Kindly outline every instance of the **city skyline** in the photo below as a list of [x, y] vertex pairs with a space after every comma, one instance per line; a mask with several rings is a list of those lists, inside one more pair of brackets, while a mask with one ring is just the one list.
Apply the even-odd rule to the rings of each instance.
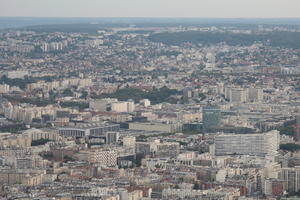
[[300, 25], [299, 0], [153, 0], [0, 0], [0, 199], [79, 200], [191, 200], [195, 199], [212, 200], [291, 200], [300, 199]]

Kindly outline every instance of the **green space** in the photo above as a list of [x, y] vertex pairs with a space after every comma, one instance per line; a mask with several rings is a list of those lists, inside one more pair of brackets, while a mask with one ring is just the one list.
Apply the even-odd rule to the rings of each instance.
[[61, 107], [65, 107], [63, 108], [67, 107], [74, 108], [79, 108], [80, 110], [84, 109], [89, 108], [89, 103], [85, 102], [81, 102], [69, 101], [64, 101], [66, 102], [62, 102], [60, 103]]
[[142, 99], [148, 99], [150, 100], [152, 104], [156, 104], [164, 102], [167, 102], [174, 103], [174, 99], [170, 98], [171, 95], [175, 95], [180, 94], [180, 92], [174, 89], [170, 89], [167, 87], [163, 87], [161, 88], [153, 88], [153, 89], [149, 91], [145, 91], [140, 89], [132, 88], [128, 88], [120, 89], [113, 93], [109, 94], [93, 95], [92, 98], [117, 98], [118, 100], [125, 101], [129, 99], [133, 99], [136, 103], [137, 102]]
[[31, 144], [31, 146], [36, 146], [43, 145], [52, 140], [46, 139], [42, 139], [44, 138], [37, 140], [33, 140]]
[[13, 124], [11, 125], [5, 125], [0, 127], [0, 132], [5, 132], [14, 133], [18, 133], [18, 132], [23, 130], [27, 130], [26, 126], [24, 125], [26, 124]]
[[12, 86], [16, 86], [22, 89], [25, 89], [27, 85], [27, 84], [34, 83], [35, 81], [26, 77], [23, 79], [18, 78], [12, 79], [11, 79], [4, 75], [4, 76], [1, 77], [0, 82], [0, 83], [5, 84]]
[[25, 89], [28, 83], [29, 84], [34, 83], [40, 80], [43, 80], [47, 82], [50, 82], [56, 79], [56, 77], [54, 76], [36, 77], [24, 77], [24, 79], [16, 78], [13, 79], [9, 78], [5, 75], [1, 77], [0, 82], [2, 84], [6, 84], [12, 86], [16, 86], [22, 89]]
[[153, 34], [148, 37], [153, 42], [158, 42], [163, 43], [169, 45], [179, 45], [183, 43], [190, 43], [197, 44], [201, 43], [203, 45], [211, 45], [220, 43], [224, 42], [229, 45], [236, 46], [249, 46], [256, 42], [261, 42], [270, 44], [272, 46], [289, 48], [300, 49], [300, 33], [296, 32], [275, 31], [270, 33], [250, 34], [238, 33], [240, 34], [226, 32], [222, 33], [218, 32], [211, 32], [189, 31], [184, 32], [169, 32]]
[[292, 143], [288, 143], [286, 144], [281, 144], [280, 147], [281, 150], [289, 151], [294, 152], [295, 151], [299, 151], [300, 149], [300, 145]]
[[294, 120], [289, 120], [291, 121], [286, 121], [282, 126], [278, 128], [278, 131], [280, 131], [280, 134], [283, 135], [293, 136], [295, 134], [295, 130], [294, 125], [295, 127], [296, 121]]
[[136, 137], [136, 140], [139, 141], [146, 141], [147, 138], [154, 137], [166, 137], [174, 134], [176, 133], [163, 133], [161, 134], [153, 134], [149, 135], [151, 134], [147, 135], [141, 135]]
[[55, 103], [55, 101], [54, 99], [40, 98], [34, 98], [22, 97], [18, 95], [4, 95], [3, 97], [9, 101], [11, 102], [22, 103], [27, 103], [41, 107], [53, 104]]

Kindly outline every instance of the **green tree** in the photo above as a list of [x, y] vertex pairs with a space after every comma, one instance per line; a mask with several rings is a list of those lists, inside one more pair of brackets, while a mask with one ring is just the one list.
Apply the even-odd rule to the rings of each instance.
[[289, 144], [281, 144], [280, 147], [281, 150], [292, 151], [290, 152], [299, 151], [300, 149], [300, 145], [292, 143], [287, 143]]

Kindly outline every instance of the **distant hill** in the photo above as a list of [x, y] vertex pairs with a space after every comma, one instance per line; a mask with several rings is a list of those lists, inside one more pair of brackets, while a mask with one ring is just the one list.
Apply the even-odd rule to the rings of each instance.
[[289, 48], [300, 49], [300, 32], [288, 32], [278, 31], [265, 33], [255, 34], [240, 34], [232, 33], [224, 32], [226, 33], [214, 32], [185, 31], [187, 32], [169, 32], [153, 34], [149, 36], [149, 40], [153, 42], [158, 42], [163, 43], [169, 45], [178, 45], [183, 43], [187, 43], [187, 42], [196, 44], [200, 43], [204, 45], [208, 45], [217, 44], [223, 42], [229, 45], [236, 46], [247, 46], [251, 45], [255, 42], [259, 42], [268, 43], [272, 46], [279, 47], [284, 47]]

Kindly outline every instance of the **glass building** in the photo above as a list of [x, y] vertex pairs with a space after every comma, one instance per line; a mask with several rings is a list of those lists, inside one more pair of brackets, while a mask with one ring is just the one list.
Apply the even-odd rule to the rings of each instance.
[[217, 106], [210, 105], [208, 106], [203, 107], [202, 115], [203, 125], [203, 130], [206, 131], [210, 130], [214, 128], [220, 127], [221, 123], [221, 111], [219, 107]]

